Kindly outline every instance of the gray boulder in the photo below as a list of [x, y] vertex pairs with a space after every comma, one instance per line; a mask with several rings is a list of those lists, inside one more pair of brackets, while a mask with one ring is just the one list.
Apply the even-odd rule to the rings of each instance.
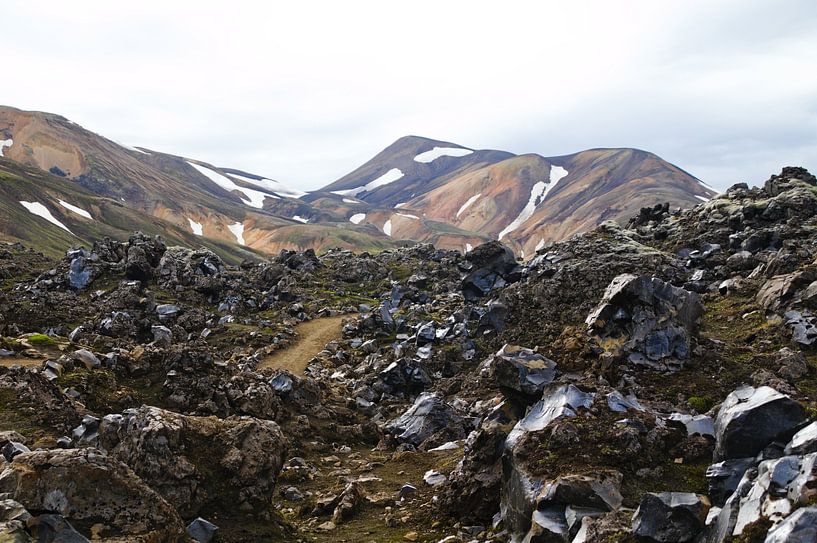
[[721, 406], [715, 422], [715, 435], [716, 439], [715, 460], [720, 460], [751, 457], [756, 455], [768, 445], [775, 441], [788, 442], [791, 438], [807, 421], [803, 405], [769, 387], [764, 386], [757, 388], [747, 386], [738, 389], [729, 394]]
[[529, 396], [541, 396], [545, 386], [552, 382], [556, 374], [556, 363], [530, 349], [506, 344], [496, 354], [494, 360], [494, 370], [497, 382], [502, 387]]
[[465, 420], [461, 417], [437, 395], [432, 393], [423, 393], [417, 398], [412, 406], [404, 413], [386, 424], [386, 431], [393, 435], [400, 442], [410, 444], [417, 447], [436, 434], [443, 433], [452, 436], [454, 440], [463, 438], [467, 432]]
[[679, 365], [679, 361], [689, 357], [692, 349], [692, 341], [697, 331], [698, 319], [704, 311], [697, 294], [669, 284], [655, 277], [624, 274], [616, 277], [608, 286], [600, 303], [586, 318], [589, 333], [597, 338], [601, 344], [615, 355], [626, 355], [631, 363], [657, 368], [674, 367]]
[[140, 477], [175, 506], [184, 517], [195, 517], [201, 510], [228, 504], [241, 512], [261, 514], [269, 509], [278, 475], [286, 458], [287, 443], [276, 422], [248, 417], [232, 417], [224, 419], [183, 415], [154, 407], [144, 406], [118, 415], [107, 415], [100, 426], [100, 444], [114, 457], [131, 466]]
[[771, 529], [767, 535], [764, 543], [813, 543], [817, 542], [817, 507], [812, 506], [802, 508], [796, 511], [776, 526]]
[[800, 430], [793, 436], [791, 440], [786, 446], [784, 452], [788, 455], [793, 454], [802, 455], [814, 452], [817, 452], [817, 420]]
[[210, 543], [217, 537], [218, 527], [214, 524], [200, 517], [195, 519], [187, 526], [186, 531], [189, 536], [198, 543]]
[[633, 518], [632, 526], [633, 534], [643, 540], [658, 543], [681, 543], [693, 541], [696, 537], [705, 527], [705, 522], [710, 506], [708, 499], [704, 496], [690, 493], [663, 492], [645, 494]]

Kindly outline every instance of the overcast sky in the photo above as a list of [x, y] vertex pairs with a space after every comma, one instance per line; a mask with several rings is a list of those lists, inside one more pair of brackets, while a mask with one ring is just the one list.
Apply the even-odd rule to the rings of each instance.
[[456, 142], [465, 146], [554, 156], [593, 147], [639, 147], [656, 153], [720, 189], [740, 180], [758, 184], [787, 164], [817, 168], [817, 4], [816, 0], [554, 1], [306, 1], [298, 2], [142, 0], [138, 2], [3, 0], [0, 9], [1, 104], [58, 113], [111, 139], [250, 171], [306, 189], [315, 189], [347, 173], [402, 135], [413, 134]]

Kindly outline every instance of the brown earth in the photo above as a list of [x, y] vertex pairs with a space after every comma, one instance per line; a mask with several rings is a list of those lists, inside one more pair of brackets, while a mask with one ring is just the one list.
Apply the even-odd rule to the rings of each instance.
[[308, 364], [325, 346], [329, 342], [340, 337], [343, 317], [339, 316], [316, 319], [299, 324], [296, 328], [298, 338], [289, 346], [276, 352], [260, 361], [258, 369], [267, 368], [285, 370], [297, 375], [302, 375]]

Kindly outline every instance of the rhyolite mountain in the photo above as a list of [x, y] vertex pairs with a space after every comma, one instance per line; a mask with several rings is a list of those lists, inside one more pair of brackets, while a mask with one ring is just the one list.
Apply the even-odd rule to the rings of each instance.
[[475, 150], [453, 143], [412, 136], [401, 138], [357, 169], [320, 190], [307, 193], [260, 175], [147, 149], [117, 144], [58, 115], [0, 107], [0, 162], [6, 182], [0, 189], [5, 220], [0, 221], [0, 238], [21, 241], [50, 252], [68, 242], [89, 243], [99, 234], [120, 237], [130, 230], [167, 231], [172, 241], [187, 245], [204, 244], [228, 255], [274, 254], [283, 249], [314, 249], [320, 252], [332, 247], [374, 251], [425, 241], [438, 247], [465, 250], [492, 239], [500, 239], [521, 256], [531, 256], [538, 248], [610, 220], [624, 220], [643, 207], [667, 202], [674, 208], [688, 208], [716, 193], [691, 175], [648, 152], [631, 149], [595, 149], [550, 159], [536, 154], [516, 155], [500, 150]]

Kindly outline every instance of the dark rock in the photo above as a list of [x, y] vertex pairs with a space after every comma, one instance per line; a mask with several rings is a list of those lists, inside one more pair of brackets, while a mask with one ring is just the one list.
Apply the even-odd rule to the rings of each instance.
[[769, 531], [764, 543], [812, 543], [817, 542], [817, 507], [813, 506], [799, 509], [790, 515], [776, 526]]
[[641, 364], [652, 365], [665, 359], [685, 359], [689, 357], [692, 349], [691, 342], [697, 331], [698, 320], [703, 311], [697, 294], [673, 286], [657, 278], [625, 274], [617, 277], [611, 282], [598, 306], [587, 318], [588, 331], [602, 340], [623, 340], [622, 352], [630, 354], [629, 361]]
[[693, 541], [699, 533], [703, 530], [710, 505], [706, 497], [700, 495], [688, 493], [664, 492], [645, 494], [633, 518], [632, 528], [634, 535], [646, 541], [658, 543], [681, 543]]
[[402, 443], [408, 443], [416, 447], [421, 445], [434, 435], [443, 432], [455, 439], [463, 438], [467, 430], [465, 420], [461, 417], [437, 395], [432, 393], [423, 393], [417, 398], [412, 406], [403, 414], [386, 424], [385, 429]]
[[71, 525], [63, 516], [55, 514], [43, 514], [29, 520], [27, 524], [29, 529], [38, 542], [71, 543], [89, 543], [89, 540], [74, 529]]
[[215, 540], [219, 528], [214, 524], [200, 517], [198, 517], [191, 522], [186, 528], [186, 533], [194, 540], [199, 543], [210, 543]]
[[714, 505], [718, 506], [722, 506], [730, 495], [732, 495], [737, 488], [746, 471], [756, 466], [758, 462], [753, 458], [736, 458], [738, 459], [726, 460], [712, 465], [707, 468], [706, 475], [709, 485], [709, 495]]
[[784, 452], [788, 455], [794, 454], [801, 455], [817, 452], [817, 422], [813, 422], [797, 432], [786, 446]]
[[715, 422], [716, 447], [715, 460], [722, 460], [751, 457], [757, 454], [773, 441], [787, 442], [807, 421], [804, 408], [799, 403], [769, 387], [754, 388], [746, 386], [733, 391], [725, 400], [721, 406]]
[[500, 386], [519, 393], [530, 396], [541, 396], [545, 386], [552, 382], [556, 374], [556, 363], [530, 349], [506, 344], [494, 357], [494, 368], [497, 382]]

